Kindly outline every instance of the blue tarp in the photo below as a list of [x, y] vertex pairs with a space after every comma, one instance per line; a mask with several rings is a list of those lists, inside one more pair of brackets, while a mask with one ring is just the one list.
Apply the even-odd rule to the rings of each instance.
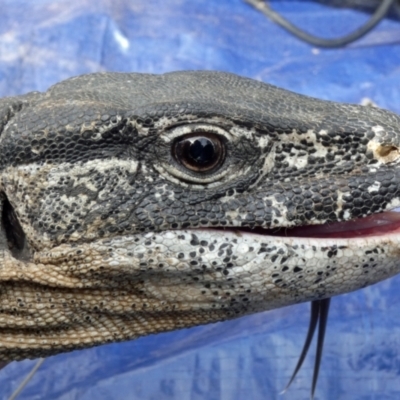
[[[400, 23], [395, 20], [385, 20], [374, 32], [346, 49], [318, 50], [298, 41], [240, 0], [68, 0], [0, 0], [0, 96], [20, 94], [34, 90], [44, 90], [56, 82], [74, 75], [98, 71], [129, 71], [159, 73], [185, 69], [206, 69], [223, 70], [258, 79], [301, 93], [332, 100], [359, 103], [366, 97], [381, 106], [400, 113]], [[137, 340], [47, 358], [19, 399], [73, 399], [208, 400], [309, 399], [313, 358], [309, 357], [290, 390], [282, 398], [277, 394], [286, 384], [296, 363], [308, 327], [309, 305], [303, 304], [222, 323], [142, 338]], [[320, 378], [316, 394], [316, 399], [399, 399], [400, 393], [400, 276], [368, 288], [333, 299]], [[308, 1], [274, 0], [273, 6], [297, 24], [326, 37], [341, 35], [364, 22], [368, 15], [358, 11], [330, 8]], [[0, 399], [7, 399], [36, 362], [25, 361], [11, 364], [0, 372]]]

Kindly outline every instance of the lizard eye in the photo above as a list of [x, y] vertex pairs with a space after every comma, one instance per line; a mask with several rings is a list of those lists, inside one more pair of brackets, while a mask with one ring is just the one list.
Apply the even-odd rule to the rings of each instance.
[[188, 184], [196, 185], [196, 189], [202, 190], [208, 185], [218, 185], [232, 169], [236, 167], [231, 165], [231, 157], [229, 157], [233, 149], [234, 138], [230, 132], [218, 126], [206, 123], [193, 124], [187, 123], [175, 126], [168, 129], [160, 135], [162, 145], [158, 146], [157, 158], [161, 163], [154, 163], [154, 168], [167, 179], [172, 181], [177, 184], [183, 184], [185, 187]]
[[189, 170], [196, 172], [207, 172], [212, 170], [221, 165], [225, 157], [225, 147], [223, 141], [218, 135], [203, 133], [197, 133], [194, 135], [186, 135], [177, 139], [174, 144], [172, 150], [173, 156], [175, 160]]

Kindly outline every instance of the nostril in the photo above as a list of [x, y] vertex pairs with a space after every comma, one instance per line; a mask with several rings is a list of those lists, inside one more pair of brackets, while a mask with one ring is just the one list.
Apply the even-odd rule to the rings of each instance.
[[15, 257], [17, 256], [24, 250], [26, 242], [26, 237], [14, 209], [8, 199], [4, 195], [3, 200], [1, 215], [1, 219], [2, 227], [5, 233], [6, 238], [9, 249]]
[[381, 157], [393, 157], [398, 155], [398, 148], [394, 146], [390, 145], [385, 145], [387, 146], [380, 146], [377, 150], [377, 154]]
[[374, 158], [383, 163], [387, 164], [397, 160], [400, 156], [400, 151], [399, 147], [389, 144], [385, 144], [383, 145], [374, 141], [370, 141], [368, 145], [370, 151], [372, 151]]

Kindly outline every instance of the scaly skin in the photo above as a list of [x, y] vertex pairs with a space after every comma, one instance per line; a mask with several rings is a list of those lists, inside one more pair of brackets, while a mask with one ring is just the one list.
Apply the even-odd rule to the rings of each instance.
[[[179, 72], [162, 75], [126, 74], [95, 74], [69, 79], [44, 92], [0, 100], [0, 182], [2, 226], [0, 237], [0, 360], [11, 360], [38, 357], [109, 342], [132, 339], [143, 335], [229, 319], [254, 312], [327, 297], [361, 288], [399, 273], [399, 234], [354, 239], [318, 239], [270, 236], [240, 228], [280, 228], [347, 220], [388, 210], [400, 205], [399, 117], [385, 110], [316, 100], [255, 81], [219, 72]], [[186, 168], [172, 150], [180, 138], [193, 133], [218, 137], [224, 149], [224, 160], [209, 172], [197, 172]]]

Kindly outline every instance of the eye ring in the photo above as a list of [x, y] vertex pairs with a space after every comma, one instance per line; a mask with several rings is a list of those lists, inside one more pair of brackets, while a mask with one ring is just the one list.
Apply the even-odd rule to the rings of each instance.
[[225, 157], [225, 144], [222, 138], [218, 135], [206, 132], [197, 132], [192, 134], [181, 136], [174, 141], [172, 148], [172, 155], [175, 161], [191, 172], [200, 173], [205, 173], [213, 171], [223, 164]]

